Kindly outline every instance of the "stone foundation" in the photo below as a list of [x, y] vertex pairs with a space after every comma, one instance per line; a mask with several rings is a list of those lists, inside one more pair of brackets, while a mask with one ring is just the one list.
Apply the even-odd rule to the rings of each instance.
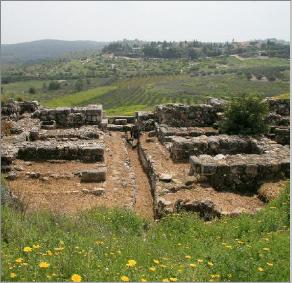
[[190, 137], [195, 137], [203, 135], [209, 136], [212, 135], [217, 135], [219, 134], [218, 130], [215, 129], [211, 127], [172, 127], [165, 124], [159, 124], [161, 125], [156, 124], [156, 130], [158, 139], [163, 143], [167, 142], [171, 142], [173, 136]]
[[258, 145], [263, 150], [262, 154], [247, 154], [225, 155], [220, 154], [215, 156], [208, 155], [190, 156], [191, 169], [190, 173], [200, 177], [202, 181], [206, 181], [213, 186], [218, 189], [230, 191], [248, 191], [256, 190], [260, 184], [266, 181], [287, 178], [289, 178], [290, 172], [289, 147], [283, 146], [271, 141], [269, 142], [266, 140]]
[[102, 105], [89, 105], [86, 107], [77, 107], [71, 108], [61, 107], [54, 109], [40, 109], [34, 112], [32, 116], [33, 118], [37, 118], [43, 121], [49, 121], [53, 120], [56, 121], [58, 127], [78, 127], [86, 124], [97, 125], [101, 122], [102, 118]]
[[162, 105], [156, 106], [155, 111], [155, 116], [160, 124], [165, 124], [176, 127], [199, 127], [212, 126], [218, 119], [217, 115], [218, 111], [217, 107], [211, 105], [203, 104], [194, 105], [172, 104]]
[[170, 148], [170, 155], [173, 160], [177, 162], [187, 162], [190, 156], [193, 155], [207, 154], [211, 155], [222, 154], [253, 153], [260, 153], [262, 149], [258, 147], [256, 140], [249, 137], [231, 136], [227, 135], [209, 136], [204, 136], [187, 138], [185, 137], [171, 137], [172, 146]]
[[80, 160], [84, 162], [90, 162], [103, 161], [104, 157], [104, 146], [98, 140], [86, 141], [78, 140], [74, 142], [63, 142], [55, 140], [49, 140], [47, 141], [24, 142], [20, 145], [18, 151], [17, 158], [25, 160], [59, 160], [57, 159], [66, 160]]
[[57, 140], [61, 140], [65, 141], [70, 139], [72, 141], [79, 139], [88, 139], [86, 140], [95, 139], [99, 139], [103, 134], [103, 133], [99, 128], [98, 126], [94, 125], [92, 126], [83, 126], [79, 128], [70, 128], [62, 129], [46, 130], [42, 129], [40, 130], [36, 129], [32, 129], [30, 132], [30, 139], [34, 141], [35, 140], [46, 140], [51, 139], [53, 138]]

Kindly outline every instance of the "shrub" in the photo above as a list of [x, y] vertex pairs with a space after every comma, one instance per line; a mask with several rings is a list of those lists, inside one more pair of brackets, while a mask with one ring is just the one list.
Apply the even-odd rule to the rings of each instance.
[[257, 95], [248, 95], [244, 94], [243, 96], [239, 97], [233, 98], [226, 112], [225, 119], [220, 125], [221, 131], [230, 134], [249, 134], [253, 135], [266, 133], [268, 129], [267, 119], [268, 111], [268, 106], [267, 102], [263, 101], [261, 97]]
[[36, 89], [34, 87], [30, 87], [28, 91], [30, 94], [35, 94], [36, 93]]

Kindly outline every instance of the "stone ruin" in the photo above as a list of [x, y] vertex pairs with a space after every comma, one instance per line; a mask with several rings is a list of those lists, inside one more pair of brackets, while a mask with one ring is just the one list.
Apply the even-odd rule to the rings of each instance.
[[[113, 132], [127, 132], [136, 124], [143, 133], [138, 149], [139, 160], [149, 179], [155, 217], [160, 217], [166, 214], [184, 210], [197, 212], [207, 220], [224, 215], [236, 215], [243, 212], [256, 213], [256, 208], [245, 209], [221, 205], [227, 195], [232, 199], [240, 198], [242, 194], [249, 193], [256, 194], [259, 187], [267, 181], [288, 179], [290, 174], [289, 147], [290, 128], [289, 123], [290, 104], [285, 100], [267, 99], [271, 110], [268, 118], [272, 126], [268, 135], [255, 137], [222, 135], [218, 130], [218, 122], [222, 119], [227, 102], [216, 99], [210, 99], [207, 104], [192, 105], [170, 104], [156, 106], [154, 112], [139, 111], [132, 116], [106, 116], [101, 105], [89, 105], [85, 107], [66, 107], [51, 109], [42, 107], [36, 102], [19, 102], [9, 101], [1, 107], [1, 122], [10, 122], [10, 135], [1, 134], [1, 169], [6, 175], [7, 179], [13, 181], [17, 176], [18, 161], [29, 162], [61, 162], [78, 161], [83, 169], [71, 174], [78, 177], [81, 183], [103, 183], [114, 177], [109, 175], [105, 156], [110, 162], [115, 158], [111, 155], [110, 138]], [[94, 192], [95, 196], [106, 196], [106, 189], [102, 188], [86, 189], [83, 191]], [[131, 183], [136, 186], [135, 176], [131, 173]], [[246, 203], [254, 202], [258, 205], [255, 199], [246, 199]], [[105, 136], [109, 137], [107, 147], [104, 141]], [[37, 173], [27, 172], [34, 178]], [[135, 198], [135, 193], [131, 196]]]

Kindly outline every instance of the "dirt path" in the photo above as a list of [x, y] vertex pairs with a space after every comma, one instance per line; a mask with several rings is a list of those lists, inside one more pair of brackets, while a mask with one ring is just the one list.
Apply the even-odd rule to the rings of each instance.
[[140, 162], [137, 149], [133, 149], [129, 146], [127, 146], [129, 156], [130, 160], [130, 165], [132, 168], [135, 175], [136, 183], [135, 201], [134, 210], [137, 214], [145, 218], [150, 219], [154, 219], [153, 204], [153, 199], [151, 193], [151, 188], [149, 183], [148, 178], [142, 167], [141, 162]]

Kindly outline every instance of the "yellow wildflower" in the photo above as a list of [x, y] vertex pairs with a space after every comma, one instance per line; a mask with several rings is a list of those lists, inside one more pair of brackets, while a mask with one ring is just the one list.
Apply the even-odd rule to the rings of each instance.
[[262, 267], [258, 267], [258, 271], [260, 272], [264, 272], [264, 269]]
[[160, 261], [156, 259], [155, 259], [152, 261], [156, 264], [160, 264]]
[[51, 265], [48, 263], [43, 261], [39, 263], [39, 267], [45, 269], [49, 267]]
[[195, 268], [196, 266], [196, 264], [192, 263], [188, 265], [192, 268]]
[[129, 262], [125, 265], [128, 267], [132, 267], [136, 266], [137, 262], [135, 260], [131, 259], [127, 261]]
[[169, 282], [169, 279], [167, 278], [163, 279], [162, 278], [162, 282]]
[[123, 282], [128, 282], [129, 281], [129, 277], [124, 275], [120, 277]]
[[149, 270], [151, 272], [155, 272], [156, 270], [156, 268], [154, 267], [150, 267]]
[[244, 241], [238, 240], [237, 243], [240, 244], [244, 244]]
[[198, 259], [197, 262], [199, 263], [203, 263], [203, 260], [202, 259]]
[[56, 251], [60, 251], [64, 250], [64, 247], [58, 247], [53, 249]]
[[169, 280], [171, 282], [176, 282], [177, 280], [177, 278], [174, 278], [170, 277]]
[[268, 267], [269, 266], [273, 266], [273, 263], [269, 262], [267, 262]]
[[185, 259], [191, 259], [191, 256], [187, 255], [186, 254]]
[[270, 249], [268, 248], [263, 248], [264, 251], [270, 251]]
[[28, 252], [26, 253], [32, 252], [32, 248], [27, 246], [28, 247], [24, 247], [23, 250], [24, 252]]
[[81, 276], [77, 274], [73, 274], [71, 277], [71, 280], [74, 282], [81, 282], [82, 281], [82, 277]]
[[167, 265], [161, 264], [160, 267], [165, 268], [167, 268]]
[[213, 263], [209, 261], [207, 264], [208, 266], [212, 267], [214, 264]]
[[147, 280], [143, 278], [141, 278], [141, 282], [147, 282]]
[[23, 258], [19, 258], [14, 261], [17, 263], [22, 263], [23, 262]]
[[34, 250], [35, 249], [39, 249], [40, 247], [40, 245], [38, 243], [37, 245], [33, 245]]
[[49, 250], [48, 249], [47, 254], [48, 256], [52, 256], [54, 254]]
[[16, 273], [12, 272], [10, 274], [10, 278], [14, 278], [17, 277]]
[[220, 278], [220, 275], [218, 274], [213, 274], [212, 273], [211, 278], [214, 279]]

